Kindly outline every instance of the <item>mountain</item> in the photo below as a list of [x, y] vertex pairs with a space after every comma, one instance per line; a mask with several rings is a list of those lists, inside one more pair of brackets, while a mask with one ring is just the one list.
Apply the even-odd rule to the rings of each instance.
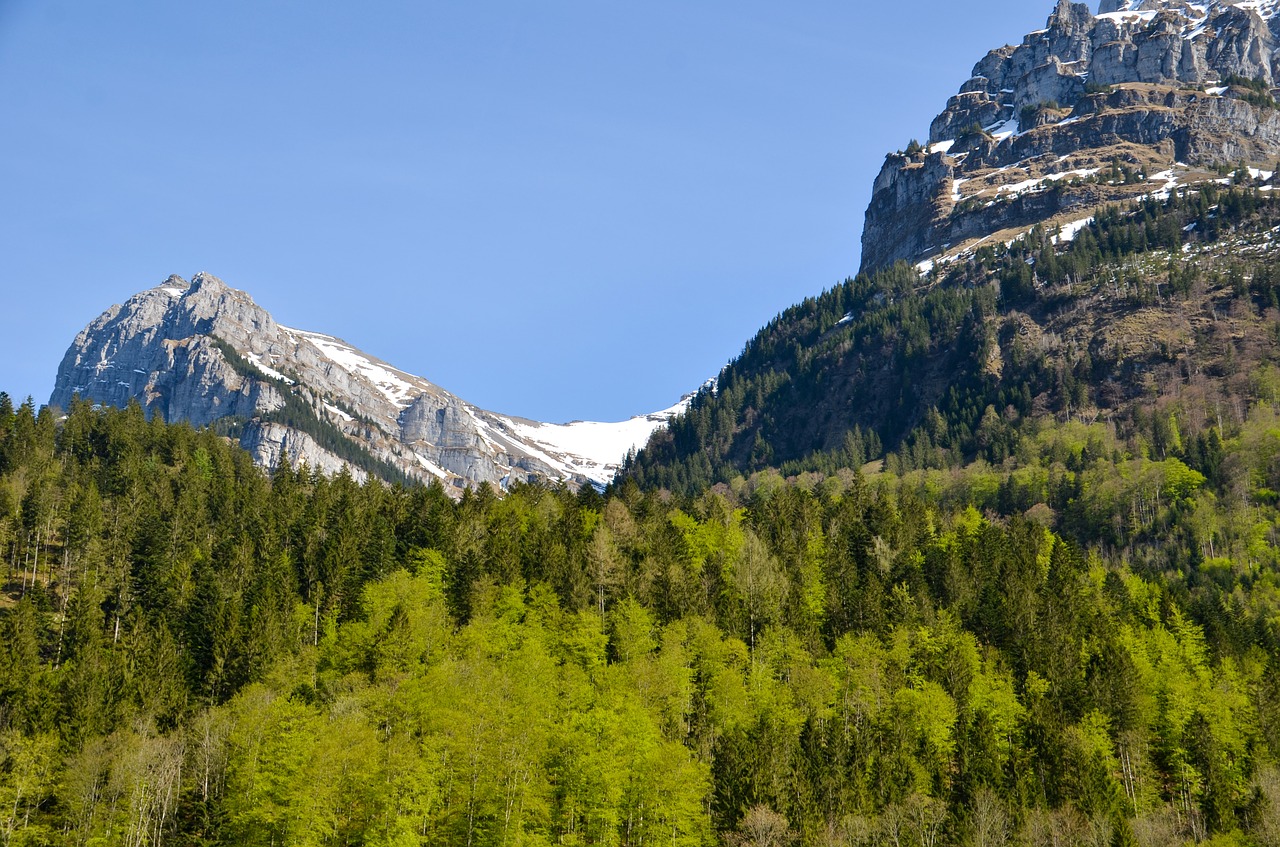
[[283, 326], [246, 294], [203, 272], [188, 282], [177, 275], [104, 312], [78, 335], [60, 364], [50, 404], [66, 409], [76, 397], [120, 408], [136, 400], [150, 414], [200, 427], [212, 425], [237, 438], [262, 466], [275, 468], [284, 457], [331, 473], [346, 467], [360, 480], [370, 474], [392, 480], [439, 480], [454, 493], [483, 482], [502, 486], [531, 480], [603, 485], [612, 479], [622, 459], [684, 406], [615, 423], [581, 422], [550, 424], [484, 411], [420, 377], [402, 371], [335, 337]]
[[1222, 437], [1270, 395], [1278, 369], [1275, 251], [1280, 215], [1268, 158], [1280, 156], [1280, 114], [1270, 88], [1276, 73], [1274, 4], [1108, 3], [1096, 17], [1084, 5], [1059, 2], [1043, 30], [989, 54], [933, 124], [928, 143], [888, 157], [868, 209], [862, 274], [777, 316], [667, 430], [658, 433], [627, 470], [638, 483], [689, 492], [775, 467], [787, 474], [828, 472], [879, 459], [895, 471], [1013, 460], [1025, 439], [1038, 439], [1048, 423], [1107, 423], [1137, 451], [1166, 455], [1176, 445], [1189, 464], [1206, 460], [1207, 438]]
[[[282, 327], [245, 295], [206, 275], [169, 281], [102, 315], [72, 346], [58, 380], [66, 415], [0, 394], [0, 636], [0, 823], [5, 845], [596, 844], [686, 847], [1070, 845], [1105, 847], [1280, 847], [1280, 264], [1280, 199], [1268, 174], [1246, 162], [1161, 177], [1118, 155], [1082, 183], [1102, 202], [1082, 220], [1031, 214], [991, 238], [880, 264], [776, 317], [672, 419], [547, 427], [482, 411], [333, 337]], [[505, 496], [455, 496], [471, 481], [581, 474], [651, 430], [650, 441], [609, 487], [513, 485]], [[388, 478], [434, 472], [458, 486], [358, 485], [348, 473], [261, 472], [231, 433], [271, 462], [262, 445]], [[1209, 22], [1265, 7], [1111, 5], [1101, 19], [1144, 25], [1167, 13]], [[1246, 79], [1231, 98], [1267, 113], [1267, 85]]]
[[[991, 50], [931, 124], [926, 142], [889, 155], [876, 179], [862, 237], [862, 270], [875, 271], [901, 259], [913, 263], [952, 258], [988, 241], [1008, 241], [1038, 223], [1077, 226], [1097, 207], [1208, 178], [1220, 165], [1249, 165], [1270, 172], [1280, 157], [1280, 113], [1271, 94], [1280, 72], [1278, 3], [1273, 0], [1190, 2], [1183, 0], [1105, 0], [1097, 16], [1086, 5], [1060, 0], [1043, 29], [1027, 35], [1021, 44]], [[1131, 176], [1120, 181], [1106, 178], [1120, 168]]]

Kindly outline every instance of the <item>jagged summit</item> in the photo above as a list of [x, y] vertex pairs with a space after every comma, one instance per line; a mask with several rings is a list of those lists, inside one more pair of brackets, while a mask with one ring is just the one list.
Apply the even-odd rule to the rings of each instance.
[[916, 263], [956, 256], [989, 239], [1009, 240], [1036, 224], [1076, 226], [1100, 206], [1215, 177], [1219, 166], [1245, 164], [1270, 171], [1280, 157], [1280, 117], [1271, 90], [1280, 76], [1279, 0], [1188, 2], [1181, 0], [1106, 0], [1095, 15], [1086, 4], [1058, 0], [1043, 29], [1027, 35], [1020, 44], [994, 49], [975, 65], [972, 75], [930, 125], [926, 144], [889, 155], [874, 185], [863, 234], [863, 270], [875, 270], [901, 259]]
[[246, 293], [230, 287], [213, 275], [201, 272], [188, 281], [176, 275], [108, 310], [78, 334], [60, 365], [50, 404], [64, 408], [77, 396], [107, 405], [123, 406], [136, 399], [149, 413], [202, 426], [216, 423], [234, 433], [264, 466], [273, 467], [286, 458], [332, 472], [346, 466], [360, 479], [368, 474], [421, 479], [437, 478], [455, 490], [479, 483], [502, 485], [533, 479], [600, 484], [611, 480], [627, 451], [636, 448], [685, 405], [615, 423], [546, 424], [478, 409], [427, 380], [394, 367], [336, 337], [280, 325]]

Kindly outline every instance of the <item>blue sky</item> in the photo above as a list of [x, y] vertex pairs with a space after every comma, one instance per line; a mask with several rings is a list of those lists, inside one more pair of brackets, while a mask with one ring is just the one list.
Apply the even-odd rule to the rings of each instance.
[[61, 355], [79, 330], [107, 307], [176, 273], [210, 272], [247, 291], [284, 324], [331, 333], [489, 409], [544, 420], [617, 419], [667, 406], [716, 372], [776, 312], [857, 272], [863, 211], [884, 154], [919, 136], [985, 52], [1044, 25], [1052, 0], [884, 3], [565, 0], [367, 2], [0, 0], [0, 391], [47, 401]]

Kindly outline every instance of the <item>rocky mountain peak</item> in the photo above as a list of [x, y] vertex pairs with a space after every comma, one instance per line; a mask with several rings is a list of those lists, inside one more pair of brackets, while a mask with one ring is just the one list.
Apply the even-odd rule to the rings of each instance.
[[78, 335], [63, 359], [49, 404], [65, 408], [77, 397], [116, 407], [136, 401], [149, 413], [199, 426], [214, 425], [233, 435], [266, 467], [287, 460], [332, 472], [347, 467], [359, 478], [372, 474], [394, 479], [438, 479], [456, 493], [476, 484], [506, 485], [527, 479], [599, 484], [610, 481], [627, 451], [640, 446], [683, 405], [618, 423], [545, 424], [481, 410], [422, 378], [399, 370], [336, 337], [282, 326], [248, 294], [201, 272], [188, 281], [176, 275], [104, 312]]
[[1096, 16], [1086, 4], [1058, 0], [1043, 29], [1027, 35], [1020, 44], [998, 48], [977, 62], [970, 77], [930, 125], [927, 144], [889, 155], [875, 182], [863, 234], [863, 270], [874, 270], [901, 259], [923, 264], [961, 254], [982, 239], [1015, 237], [1037, 223], [1074, 224], [1099, 206], [1217, 176], [1222, 165], [1271, 169], [1280, 157], [1280, 113], [1269, 89], [1280, 76], [1279, 0], [1188, 2], [1181, 0], [1104, 0]]
[[1096, 20], [1091, 13], [1088, 5], [1067, 0], [1059, 0], [1047, 23], [1047, 29], [1071, 37], [1086, 33]]

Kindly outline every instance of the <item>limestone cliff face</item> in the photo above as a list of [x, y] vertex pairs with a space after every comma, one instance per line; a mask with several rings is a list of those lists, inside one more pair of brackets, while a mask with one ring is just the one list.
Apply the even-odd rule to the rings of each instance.
[[185, 419], [200, 427], [226, 416], [250, 417], [259, 412], [277, 409], [283, 404], [274, 385], [242, 378], [209, 340], [212, 332], [245, 338], [241, 324], [260, 325], [271, 319], [256, 306], [235, 315], [211, 278], [198, 278], [194, 287], [172, 276], [164, 284], [134, 296], [122, 306], [113, 306], [80, 333], [63, 358], [51, 403], [65, 408], [75, 394], [109, 405], [122, 406], [135, 399], [148, 411], [169, 419]]
[[190, 283], [176, 276], [107, 310], [78, 335], [61, 362], [50, 404], [65, 408], [77, 397], [115, 407], [136, 401], [150, 414], [203, 426], [230, 418], [228, 427], [263, 466], [273, 468], [286, 460], [332, 473], [346, 466], [359, 480], [371, 473], [425, 480], [435, 478], [456, 492], [476, 484], [506, 485], [516, 481], [545, 480], [582, 484], [608, 482], [634, 440], [642, 441], [676, 411], [605, 427], [612, 440], [593, 430], [590, 442], [578, 448], [580, 424], [558, 426], [525, 422], [479, 409], [424, 379], [399, 370], [334, 337], [281, 326], [248, 295], [207, 274], [197, 274]]
[[1174, 168], [1187, 172], [1241, 163], [1271, 168], [1280, 156], [1280, 112], [1271, 101], [1270, 88], [1280, 76], [1278, 3], [1164, 0], [1105, 0], [1096, 16], [1087, 5], [1059, 0], [1043, 30], [1028, 35], [1021, 44], [994, 50], [975, 65], [972, 76], [932, 122], [927, 143], [917, 150], [889, 155], [875, 183], [863, 235], [863, 270], [874, 270], [900, 259], [915, 262], [949, 254], [970, 241], [1141, 194], [1131, 181], [1096, 176], [1114, 162], [1145, 177]]
[[951, 208], [950, 191], [955, 169], [955, 161], [940, 154], [923, 156], [908, 156], [904, 154], [891, 154], [886, 160], [874, 185], [872, 201], [867, 211], [863, 239], [863, 266], [873, 268], [884, 266], [899, 258], [924, 255], [949, 235], [943, 225]]
[[241, 445], [253, 455], [259, 464], [269, 468], [276, 468], [286, 461], [293, 467], [307, 466], [328, 475], [333, 475], [347, 470], [357, 482], [362, 483], [368, 479], [368, 473], [361, 468], [353, 467], [321, 446], [308, 433], [277, 423], [269, 423], [255, 420], [247, 426], [241, 438]]

